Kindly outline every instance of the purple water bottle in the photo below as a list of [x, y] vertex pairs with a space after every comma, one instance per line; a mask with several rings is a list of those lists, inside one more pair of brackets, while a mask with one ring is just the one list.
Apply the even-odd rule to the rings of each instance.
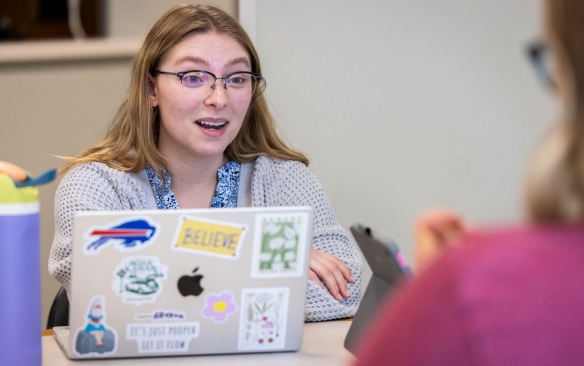
[[[36, 180], [30, 179], [22, 169], [9, 163], [0, 162], [0, 324], [2, 328], [0, 335], [0, 365], [42, 365], [41, 335], [41, 304], [39, 210], [38, 193]], [[51, 177], [54, 179], [54, 170]]]

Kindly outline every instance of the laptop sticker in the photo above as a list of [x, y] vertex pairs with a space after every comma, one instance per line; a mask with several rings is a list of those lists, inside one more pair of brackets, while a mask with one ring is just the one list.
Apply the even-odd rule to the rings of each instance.
[[174, 241], [174, 249], [189, 252], [195, 252], [212, 256], [230, 259], [238, 259], [239, 249], [247, 229], [246, 224], [240, 224], [228, 223], [220, 221], [201, 219], [195, 217], [183, 216], [182, 221], [177, 230]]
[[122, 297], [124, 303], [134, 303], [138, 305], [155, 301], [156, 297], [162, 292], [162, 280], [166, 279], [167, 267], [161, 263], [157, 257], [151, 256], [145, 256], [141, 257], [129, 257], [124, 259], [116, 268], [113, 275], [112, 289], [118, 296]]
[[180, 277], [177, 283], [177, 287], [180, 293], [183, 297], [190, 296], [199, 296], [204, 290], [201, 284], [201, 282], [204, 276], [205, 275], [197, 274], [198, 268], [197, 266], [192, 272], [192, 275], [184, 275]]
[[242, 290], [239, 337], [238, 346], [240, 350], [259, 350], [284, 348], [286, 339], [286, 322], [288, 310], [289, 298], [289, 288], [256, 288]]
[[305, 253], [306, 247], [300, 243], [306, 243], [306, 234], [309, 217], [307, 213], [300, 213], [296, 214], [274, 214], [258, 215], [256, 218], [256, 226], [254, 242], [252, 273], [252, 277], [286, 277], [301, 276], [303, 273]]
[[205, 304], [201, 311], [201, 315], [205, 318], [210, 319], [218, 324], [225, 323], [228, 318], [238, 310], [238, 307], [233, 294], [229, 291], [224, 291], [218, 294], [214, 293], [209, 294], [205, 299]]
[[169, 310], [159, 309], [151, 313], [147, 313], [139, 314], [134, 315], [134, 319], [138, 321], [152, 320], [153, 321], [167, 321], [165, 320], [181, 321], [186, 319], [186, 316], [184, 312], [175, 310]]
[[117, 250], [129, 250], [141, 248], [155, 239], [158, 231], [158, 224], [143, 218], [126, 220], [101, 227], [92, 227], [85, 233], [85, 237], [88, 243], [84, 248], [84, 254], [96, 254], [107, 244], [116, 244]]
[[180, 353], [188, 351], [190, 340], [199, 337], [199, 322], [155, 322], [153, 323], [131, 323], [126, 326], [126, 339], [137, 341], [137, 353], [149, 353], [172, 352]]
[[91, 301], [88, 308], [85, 328], [79, 328], [76, 334], [74, 349], [79, 356], [88, 356], [93, 355], [104, 356], [110, 354], [115, 353], [117, 346], [117, 332], [106, 324], [105, 320], [106, 316], [105, 307], [105, 302], [103, 296], [95, 296]]

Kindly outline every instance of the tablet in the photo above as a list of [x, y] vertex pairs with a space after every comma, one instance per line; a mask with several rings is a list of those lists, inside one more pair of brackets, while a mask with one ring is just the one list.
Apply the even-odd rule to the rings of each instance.
[[390, 295], [402, 280], [411, 277], [411, 271], [397, 245], [391, 240], [382, 236], [365, 225], [357, 224], [351, 226], [350, 230], [372, 271], [372, 275], [361, 300], [360, 304], [344, 342], [344, 347], [353, 353], [362, 334], [369, 326], [369, 322], [373, 319], [385, 297]]

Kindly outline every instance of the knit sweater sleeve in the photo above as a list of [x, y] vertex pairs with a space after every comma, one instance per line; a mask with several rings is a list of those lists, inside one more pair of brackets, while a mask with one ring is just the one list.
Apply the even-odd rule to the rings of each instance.
[[64, 286], [70, 298], [71, 259], [73, 234], [73, 219], [76, 213], [82, 211], [145, 209], [145, 194], [133, 174], [118, 171], [100, 163], [87, 163], [76, 167], [65, 175], [59, 184], [56, 192], [54, 213], [55, 221], [55, 230], [53, 244], [50, 251], [48, 267], [49, 273]]
[[314, 213], [313, 235], [311, 245], [313, 249], [336, 256], [349, 268], [356, 282], [347, 284], [351, 296], [339, 302], [327, 291], [309, 279], [307, 288], [305, 314], [305, 321], [321, 321], [354, 316], [360, 300], [360, 283], [362, 272], [362, 260], [355, 244], [347, 232], [336, 219], [332, 206], [321, 185], [304, 164], [294, 161], [285, 161], [267, 157], [260, 157], [256, 161], [252, 177], [252, 195], [251, 202], [252, 206], [266, 207], [271, 206], [312, 206]]

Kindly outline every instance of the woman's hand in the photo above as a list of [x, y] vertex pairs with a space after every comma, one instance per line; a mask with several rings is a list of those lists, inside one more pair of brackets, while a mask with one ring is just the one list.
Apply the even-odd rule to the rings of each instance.
[[459, 215], [445, 209], [435, 209], [424, 212], [420, 215], [416, 221], [415, 226], [415, 239], [416, 243], [415, 248], [416, 251], [415, 256], [416, 272], [425, 268], [431, 263], [449, 246], [458, 243], [464, 234], [470, 230]]
[[348, 267], [335, 256], [312, 249], [311, 250], [310, 262], [309, 267], [308, 278], [324, 289], [325, 288], [321, 282], [322, 281], [330, 293], [336, 300], [340, 301], [350, 296], [351, 295], [347, 288], [347, 282], [353, 283], [354, 279]]

